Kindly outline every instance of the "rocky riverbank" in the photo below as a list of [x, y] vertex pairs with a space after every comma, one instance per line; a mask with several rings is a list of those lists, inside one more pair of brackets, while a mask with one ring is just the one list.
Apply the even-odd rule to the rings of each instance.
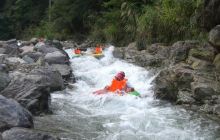
[[147, 46], [145, 50], [139, 51], [136, 47], [136, 43], [131, 43], [128, 47], [124, 48], [116, 48], [114, 52], [114, 56], [120, 58], [124, 59], [129, 62], [134, 63], [143, 67], [150, 69], [157, 70], [159, 74], [155, 79], [154, 94], [157, 99], [166, 100], [174, 104], [184, 106], [185, 108], [194, 110], [220, 117], [220, 50], [220, 26], [216, 26], [215, 28], [211, 30], [209, 37], [209, 42], [189, 41], [179, 41], [175, 43], [171, 46], [167, 46], [163, 44], [154, 44], [150, 46]]
[[54, 91], [59, 91], [64, 89], [67, 84], [73, 80], [72, 71], [69, 65], [69, 58], [67, 54], [63, 50], [63, 46], [57, 41], [39, 41], [33, 38], [32, 40], [19, 42], [19, 44], [17, 40], [1, 41], [0, 44], [0, 139], [3, 138], [3, 140], [37, 139], [42, 140], [51, 139], [59, 139], [54, 137], [39, 133], [34, 130], [33, 118], [32, 114], [37, 115], [48, 113], [50, 112], [49, 107], [50, 97], [50, 93]]

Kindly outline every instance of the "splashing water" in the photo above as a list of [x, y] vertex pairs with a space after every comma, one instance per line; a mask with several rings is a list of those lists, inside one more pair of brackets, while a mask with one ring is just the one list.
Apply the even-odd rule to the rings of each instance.
[[[164, 103], [153, 98], [152, 83], [154, 77], [150, 76], [149, 72], [145, 69], [115, 58], [112, 55], [113, 48], [112, 46], [104, 51], [105, 57], [101, 59], [97, 59], [91, 56], [82, 56], [71, 60], [71, 64], [73, 68], [73, 72], [77, 80], [72, 90], [66, 89], [67, 93], [56, 93], [52, 94], [52, 107], [54, 114], [42, 117], [37, 117], [35, 128], [58, 136], [65, 140], [77, 139], [78, 140], [161, 140], [214, 140], [219, 138], [218, 132], [219, 128], [218, 124], [206, 118], [204, 118], [192, 112], [186, 111], [180, 108], [174, 107], [167, 103]], [[92, 92], [103, 88], [105, 85], [109, 85], [113, 77], [119, 71], [124, 71], [129, 82], [144, 98], [140, 98], [130, 95], [120, 96], [112, 94], [108, 94], [96, 96], [92, 94]], [[71, 57], [71, 50], [66, 50]]]

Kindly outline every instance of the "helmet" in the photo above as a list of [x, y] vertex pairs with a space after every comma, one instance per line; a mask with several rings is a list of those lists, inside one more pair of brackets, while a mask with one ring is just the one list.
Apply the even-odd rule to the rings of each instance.
[[117, 73], [115, 77], [116, 78], [120, 80], [123, 80], [125, 76], [125, 73], [122, 71], [121, 71]]

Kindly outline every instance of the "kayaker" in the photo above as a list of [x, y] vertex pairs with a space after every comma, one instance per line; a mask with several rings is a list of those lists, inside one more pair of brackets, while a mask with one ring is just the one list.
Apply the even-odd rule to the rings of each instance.
[[81, 54], [81, 50], [78, 48], [77, 47], [74, 51], [75, 54]]
[[97, 44], [95, 50], [95, 52], [93, 53], [98, 54], [102, 54], [102, 46], [99, 44]]
[[113, 92], [121, 94], [123, 94], [123, 92], [127, 92], [126, 93], [134, 91], [134, 87], [133, 89], [128, 82], [128, 81], [125, 77], [125, 73], [123, 71], [119, 71], [121, 72], [118, 72], [112, 81], [111, 85], [110, 86], [106, 86], [104, 89], [108, 92]]

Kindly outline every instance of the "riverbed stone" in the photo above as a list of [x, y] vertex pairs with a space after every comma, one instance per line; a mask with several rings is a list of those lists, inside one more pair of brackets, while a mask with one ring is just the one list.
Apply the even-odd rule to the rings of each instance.
[[186, 60], [188, 56], [190, 49], [193, 48], [197, 47], [199, 44], [199, 42], [197, 41], [179, 41], [175, 43], [174, 43], [171, 48], [171, 58], [174, 62], [175, 63], [182, 62]]
[[25, 109], [19, 104], [14, 100], [12, 99], [8, 99], [0, 95], [0, 132], [4, 132], [3, 131], [13, 127], [25, 127], [29, 128], [33, 127], [33, 122], [31, 113]]
[[54, 137], [47, 134], [45, 134], [37, 132], [34, 130], [23, 128], [13, 128], [11, 129], [7, 131], [6, 131], [2, 134], [3, 140], [59, 140], [59, 138]]
[[193, 94], [195, 99], [199, 101], [203, 101], [207, 99], [211, 99], [212, 97], [212, 95], [216, 95], [217, 94], [213, 87], [212, 86], [205, 83], [200, 83], [194, 82], [190, 85], [192, 85]]
[[220, 49], [220, 25], [215, 26], [210, 32], [209, 35], [209, 42], [219, 49]]
[[45, 61], [49, 63], [50, 64], [68, 64], [69, 60], [68, 62], [69, 59], [66, 55], [59, 51], [54, 51], [56, 52], [48, 53], [47, 53], [45, 57]]
[[52, 64], [51, 67], [56, 70], [59, 71], [63, 78], [67, 79], [68, 78], [71, 76], [72, 70], [70, 66], [65, 64]]
[[178, 94], [177, 99], [178, 97], [177, 102], [177, 104], [191, 104], [195, 103], [195, 99], [193, 98], [191, 93], [188, 91], [179, 91]]

